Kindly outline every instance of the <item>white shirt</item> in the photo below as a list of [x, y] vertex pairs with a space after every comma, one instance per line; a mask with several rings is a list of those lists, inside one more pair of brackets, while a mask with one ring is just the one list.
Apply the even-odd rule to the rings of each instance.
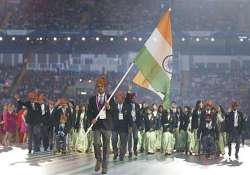
[[35, 110], [35, 103], [33, 102], [30, 104], [32, 105], [32, 109]]
[[120, 114], [122, 111], [123, 104], [118, 104], [118, 109]]
[[197, 113], [198, 113], [199, 116], [201, 113], [201, 111], [199, 109]]
[[148, 114], [149, 121], [150, 120], [152, 119], [152, 114]]
[[212, 121], [206, 123], [206, 128], [208, 129], [212, 129]]
[[50, 111], [50, 116], [52, 114], [53, 110], [53, 108], [51, 108]]
[[131, 113], [133, 122], [137, 121], [136, 120], [136, 114], [135, 105], [136, 104], [132, 103], [132, 109]]
[[105, 93], [103, 94], [98, 94], [98, 103], [99, 103], [103, 104], [105, 95]]
[[46, 114], [45, 113], [45, 105], [43, 104], [41, 104], [42, 115]]
[[64, 108], [62, 108], [63, 113], [67, 112], [66, 111], [66, 109]]
[[157, 115], [157, 111], [153, 111], [153, 116], [156, 116]]
[[238, 127], [238, 114], [237, 110], [235, 111], [234, 112], [234, 127]]

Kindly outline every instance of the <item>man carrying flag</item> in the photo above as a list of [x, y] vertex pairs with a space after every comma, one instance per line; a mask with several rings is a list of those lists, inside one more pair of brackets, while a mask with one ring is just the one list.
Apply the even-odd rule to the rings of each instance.
[[[112, 117], [110, 111], [110, 107], [108, 103], [108, 96], [106, 93], [107, 82], [106, 77], [102, 76], [97, 79], [96, 84], [97, 94], [91, 97], [90, 97], [88, 106], [87, 117], [89, 122], [90, 120], [93, 125], [94, 125], [92, 129], [93, 131], [94, 147], [94, 151], [96, 160], [95, 171], [99, 171], [102, 166], [102, 174], [106, 174], [108, 169], [109, 149], [111, 135], [112, 123]], [[98, 121], [95, 117], [99, 114], [99, 116]], [[103, 106], [105, 106], [104, 108], [103, 110]]]
[[[91, 121], [91, 124], [86, 133], [87, 135], [93, 126], [95, 158], [96, 156], [97, 162], [95, 168], [96, 171], [99, 171], [102, 164], [102, 173], [107, 174], [108, 147], [111, 133], [111, 124], [112, 120], [109, 113], [110, 107], [108, 102], [109, 102], [134, 65], [134, 63], [139, 70], [139, 72], [134, 79], [133, 82], [138, 85], [153, 91], [159, 95], [164, 101], [164, 107], [167, 108], [169, 101], [169, 93], [171, 77], [172, 71], [171, 72], [172, 50], [172, 38], [171, 27], [170, 14], [171, 10], [168, 10], [163, 16], [160, 21], [156, 28], [149, 38], [145, 44], [145, 47], [141, 49], [133, 64], [131, 64], [126, 72], [112, 93], [107, 99], [105, 92], [105, 85], [101, 81], [97, 81], [97, 87], [98, 95], [91, 97], [89, 101], [87, 116], [89, 121]], [[101, 134], [103, 139], [103, 158], [101, 155]], [[105, 100], [102, 99], [104, 93]]]

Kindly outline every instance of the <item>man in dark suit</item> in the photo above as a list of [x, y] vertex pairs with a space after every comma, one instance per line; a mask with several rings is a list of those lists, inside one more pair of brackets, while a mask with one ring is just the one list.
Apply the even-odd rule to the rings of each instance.
[[48, 118], [48, 123], [49, 139], [49, 146], [51, 151], [53, 150], [54, 144], [54, 135], [55, 137], [54, 132], [55, 132], [54, 127], [54, 120], [55, 116], [54, 115], [55, 111], [54, 106], [54, 102], [50, 100], [48, 101], [48, 105], [47, 109], [46, 114]]
[[[15, 99], [17, 100], [19, 106], [24, 106], [26, 107], [28, 111], [27, 110], [26, 122], [28, 126], [28, 150], [29, 154], [31, 153], [32, 149], [33, 148], [34, 148], [34, 152], [39, 152], [40, 150], [40, 140], [41, 136], [40, 129], [41, 119], [42, 113], [40, 104], [36, 102], [37, 100], [38, 95], [37, 92], [32, 92], [28, 93], [28, 98], [29, 100], [25, 102], [21, 101], [18, 95], [15, 95]], [[33, 145], [34, 142], [34, 147]]]
[[[91, 97], [90, 97], [88, 105], [87, 116], [88, 120], [94, 125], [92, 129], [93, 131], [94, 147], [95, 157], [97, 161], [95, 167], [95, 171], [99, 171], [102, 165], [102, 174], [106, 174], [107, 173], [107, 169], [109, 154], [110, 139], [111, 135], [112, 125], [112, 117], [110, 111], [110, 107], [107, 101], [108, 100], [108, 96], [106, 93], [107, 81], [104, 76], [97, 78], [96, 86], [97, 90], [97, 94]], [[100, 111], [100, 115], [97, 121], [96, 118], [99, 113]], [[102, 146], [102, 150], [103, 154], [101, 154], [101, 148]], [[100, 110], [104, 107], [105, 105], [104, 110]], [[102, 141], [101, 143], [101, 139], [102, 137]]]
[[242, 133], [243, 121], [243, 114], [242, 112], [238, 110], [239, 104], [238, 102], [234, 101], [231, 106], [232, 106], [232, 111], [228, 113], [228, 114], [226, 117], [226, 129], [229, 136], [228, 145], [229, 152], [228, 153], [230, 159], [231, 153], [231, 146], [232, 142], [234, 142], [236, 143], [235, 152], [235, 158], [238, 159], [239, 157], [238, 155], [240, 147], [240, 138]]
[[133, 141], [133, 147], [134, 155], [137, 156], [138, 154], [137, 150], [138, 140], [138, 133], [141, 123], [142, 118], [141, 117], [140, 112], [140, 108], [139, 104], [135, 102], [135, 98], [136, 94], [134, 93], [128, 93], [126, 99], [128, 103], [128, 106], [131, 110], [130, 115], [132, 119], [132, 130], [130, 130], [128, 137], [128, 144], [129, 158], [132, 158], [132, 139]]
[[114, 155], [114, 160], [116, 160], [118, 156], [118, 150], [117, 146], [118, 142], [118, 136], [120, 137], [120, 141], [119, 156], [120, 161], [123, 161], [126, 153], [128, 137], [128, 131], [132, 129], [131, 127], [132, 125], [132, 119], [130, 114], [131, 110], [125, 102], [124, 103], [125, 97], [125, 93], [121, 91], [120, 91], [116, 93], [115, 99], [115, 103], [111, 106], [113, 122], [112, 142], [112, 144]]
[[45, 98], [41, 93], [38, 98], [38, 101], [36, 101], [40, 104], [42, 113], [41, 118], [41, 136], [43, 144], [44, 150], [44, 151], [48, 151], [49, 147], [49, 125], [50, 121], [49, 116], [49, 112], [48, 112], [49, 110], [48, 105], [44, 103]]

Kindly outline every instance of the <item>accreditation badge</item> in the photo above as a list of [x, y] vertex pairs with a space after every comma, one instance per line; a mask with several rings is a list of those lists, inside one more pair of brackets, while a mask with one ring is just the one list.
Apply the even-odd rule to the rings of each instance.
[[119, 113], [119, 118], [118, 116], [119, 120], [123, 120], [124, 118], [124, 117], [123, 113]]
[[135, 111], [131, 111], [131, 114], [133, 122], [137, 121], [136, 120], [136, 115]]
[[101, 120], [107, 119], [106, 118], [106, 111], [105, 110], [101, 110], [99, 115]]

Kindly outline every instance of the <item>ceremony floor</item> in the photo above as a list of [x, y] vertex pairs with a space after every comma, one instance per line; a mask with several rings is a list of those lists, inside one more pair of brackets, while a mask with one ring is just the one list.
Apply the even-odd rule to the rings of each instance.
[[[180, 153], [175, 153], [174, 155], [166, 157], [158, 153], [154, 155], [139, 154], [138, 159], [129, 160], [126, 158], [124, 162], [116, 161], [112, 161], [113, 155], [110, 155], [109, 168], [108, 174], [113, 175], [179, 175], [183, 174], [202, 175], [241, 175], [250, 173], [250, 144], [248, 144], [243, 147], [241, 147], [238, 162], [233, 155], [230, 161], [226, 155], [224, 159], [208, 160], [192, 156], [187, 156]], [[54, 155], [50, 153], [42, 153], [35, 155], [34, 154], [28, 155], [27, 153], [27, 149], [20, 147], [10, 147], [8, 148], [0, 146], [0, 169], [1, 175], [14, 175], [20, 174], [29, 175], [96, 175], [101, 173], [94, 172], [95, 159], [93, 154], [77, 153], [72, 153], [64, 155]]]

